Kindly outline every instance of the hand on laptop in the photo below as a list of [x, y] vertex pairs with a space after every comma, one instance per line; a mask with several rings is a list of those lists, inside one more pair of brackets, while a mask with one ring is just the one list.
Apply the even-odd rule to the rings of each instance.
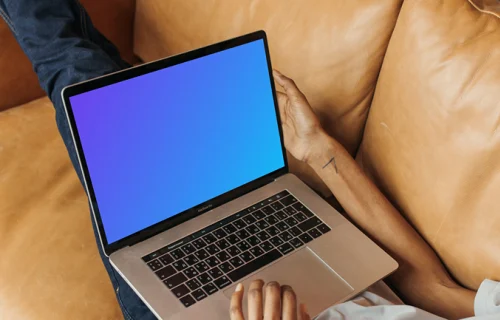
[[286, 149], [296, 158], [302, 161], [307, 162], [314, 150], [322, 150], [317, 148], [322, 142], [321, 137], [326, 136], [326, 133], [321, 126], [320, 122], [303, 93], [298, 88], [292, 79], [290, 79], [282, 74], [278, 70], [273, 70], [274, 78], [279, 85], [283, 87], [285, 93], [277, 92], [278, 101], [283, 131]]
[[[254, 280], [250, 285], [247, 296], [248, 308], [248, 320], [273, 320], [277, 319], [288, 320], [310, 320], [310, 316], [307, 313], [304, 305], [301, 305], [297, 313], [297, 301], [296, 296], [293, 290], [290, 286], [281, 286], [276, 282], [270, 282], [264, 286], [263, 280]], [[232, 296], [230, 308], [230, 320], [245, 320], [242, 307], [244, 291], [242, 284], [238, 284], [236, 289]]]

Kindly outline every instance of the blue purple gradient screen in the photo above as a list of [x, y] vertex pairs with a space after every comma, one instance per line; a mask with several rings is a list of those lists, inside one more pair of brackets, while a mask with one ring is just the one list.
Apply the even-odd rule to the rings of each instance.
[[108, 243], [114, 242], [197, 205], [283, 167], [284, 162], [263, 40], [259, 40], [244, 45], [71, 97], [70, 100]]

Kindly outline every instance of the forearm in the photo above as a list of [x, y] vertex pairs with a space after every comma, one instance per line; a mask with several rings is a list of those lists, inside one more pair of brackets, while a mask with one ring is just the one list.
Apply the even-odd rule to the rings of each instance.
[[473, 314], [473, 306], [474, 292], [461, 288], [451, 279], [437, 256], [432, 249], [407, 221], [402, 216], [364, 173], [347, 151], [336, 141], [325, 134], [320, 137], [317, 146], [307, 159], [307, 163], [312, 167], [330, 189], [351, 219], [368, 235], [381, 246], [399, 262], [400, 268], [390, 277], [390, 281], [395, 285], [408, 302], [448, 318], [465, 317]]

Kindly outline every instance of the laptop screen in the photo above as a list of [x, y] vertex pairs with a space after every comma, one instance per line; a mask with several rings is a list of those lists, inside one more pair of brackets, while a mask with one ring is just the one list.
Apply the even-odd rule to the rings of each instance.
[[70, 97], [70, 102], [107, 241], [112, 243], [268, 174], [285, 166], [264, 44], [264, 40], [257, 40], [193, 60]]

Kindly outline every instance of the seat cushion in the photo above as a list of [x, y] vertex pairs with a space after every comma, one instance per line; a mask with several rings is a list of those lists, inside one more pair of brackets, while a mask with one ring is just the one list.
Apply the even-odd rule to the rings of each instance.
[[72, 166], [56, 127], [52, 105], [48, 98], [44, 98], [0, 113], [0, 254], [0, 319], [118, 319], [122, 318], [113, 290], [99, 256], [91, 225], [87, 198]]
[[384, 192], [433, 247], [456, 279], [468, 287], [476, 289], [484, 278], [500, 280], [500, 30], [500, 20], [492, 15], [479, 12], [465, 0], [421, 0], [417, 1], [405, 1], [387, 51], [367, 123], [358, 159]]
[[[215, 0], [165, 1], [161, 0], [138, 0], [136, 10], [134, 50], [144, 61], [150, 61], [199, 47], [261, 29], [268, 33], [273, 66], [294, 79], [305, 93], [329, 134], [334, 135], [353, 155], [358, 148], [379, 71], [402, 1], [398, 0], [373, 1], [369, 0], [316, 0], [313, 5], [308, 1], [275, 0], [271, 1], [247, 0], [233, 1]], [[327, 195], [328, 190], [310, 168], [289, 157], [292, 170], [316, 189]]]

